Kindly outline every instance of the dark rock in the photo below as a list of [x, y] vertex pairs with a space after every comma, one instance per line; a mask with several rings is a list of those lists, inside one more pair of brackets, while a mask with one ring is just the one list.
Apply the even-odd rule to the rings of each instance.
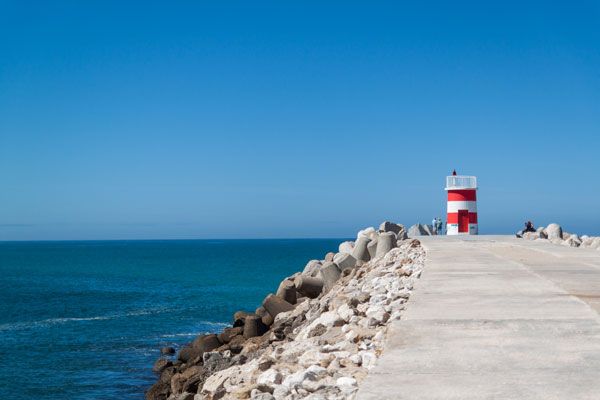
[[327, 328], [323, 325], [322, 324], [318, 324], [308, 333], [308, 337], [322, 336], [326, 331], [327, 333]]
[[171, 392], [170, 382], [167, 383], [159, 381], [154, 384], [145, 394], [145, 400], [167, 400]]
[[167, 347], [162, 347], [160, 351], [162, 355], [171, 355], [175, 354], [176, 351], [174, 347], [169, 346]]
[[221, 345], [218, 338], [217, 334], [210, 334], [204, 335], [199, 336], [193, 341], [192, 346], [197, 349], [203, 352], [211, 351], [215, 349]]
[[191, 346], [184, 346], [179, 352], [178, 356], [178, 360], [183, 361], [181, 362], [187, 363], [195, 360], [202, 357], [203, 351], [199, 349], [195, 348]]
[[243, 333], [243, 327], [233, 327], [231, 328], [227, 328], [222, 331], [218, 336], [219, 341], [226, 344], [230, 342], [232, 338]]
[[184, 392], [190, 392], [194, 393], [197, 392], [199, 384], [205, 380], [204, 369], [200, 366], [191, 366], [184, 371], [180, 373], [176, 373], [171, 379], [171, 392], [176, 395], [180, 394]]
[[176, 367], [172, 366], [173, 367], [168, 367], [164, 369], [160, 375], [159, 381], [170, 385], [170, 383], [172, 376], [176, 373], [177, 373]]
[[170, 367], [173, 365], [172, 361], [163, 358], [159, 358], [154, 364], [152, 369], [154, 373], [160, 374], [165, 368]]
[[244, 337], [241, 335], [232, 338], [228, 345], [229, 345], [230, 351], [235, 354], [239, 353], [243, 349], [243, 345], [245, 341]]

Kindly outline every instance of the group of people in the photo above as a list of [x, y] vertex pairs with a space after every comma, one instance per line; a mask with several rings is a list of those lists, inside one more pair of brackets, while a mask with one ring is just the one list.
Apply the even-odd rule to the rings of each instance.
[[433, 234], [436, 235], [443, 235], [443, 221], [438, 217], [437, 217], [432, 220]]

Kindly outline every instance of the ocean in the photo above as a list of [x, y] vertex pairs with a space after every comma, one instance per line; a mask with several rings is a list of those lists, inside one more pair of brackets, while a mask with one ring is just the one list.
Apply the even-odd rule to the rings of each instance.
[[190, 341], [198, 334], [218, 331], [230, 323], [232, 314], [239, 309], [253, 311], [267, 293], [275, 291], [282, 278], [302, 269], [309, 259], [320, 259], [329, 251], [335, 251], [341, 239], [294, 240], [220, 240], [5, 242], [0, 243], [0, 382], [4, 399], [144, 399], [144, 392], [155, 380], [151, 368], [162, 346], [179, 346]]

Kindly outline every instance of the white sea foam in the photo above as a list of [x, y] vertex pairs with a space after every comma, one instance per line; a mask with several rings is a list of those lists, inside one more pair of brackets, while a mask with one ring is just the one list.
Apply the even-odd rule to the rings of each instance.
[[[188, 332], [178, 333], [166, 334], [160, 335], [160, 338], [185, 337], [189, 337], [196, 336], [207, 333], [207, 330], [199, 330], [201, 331]], [[230, 324], [219, 322], [204, 321], [200, 321], [197, 325], [203, 326], [207, 326], [213, 328], [224, 328], [230, 326]]]
[[75, 317], [55, 318], [33, 321], [29, 321], [10, 323], [0, 325], [0, 332], [7, 331], [23, 330], [53, 326], [54, 325], [72, 322], [108, 320], [137, 316], [168, 312], [172, 309], [162, 308], [155, 309], [150, 309], [133, 311], [125, 313], [110, 314], [101, 316], [85, 317]]

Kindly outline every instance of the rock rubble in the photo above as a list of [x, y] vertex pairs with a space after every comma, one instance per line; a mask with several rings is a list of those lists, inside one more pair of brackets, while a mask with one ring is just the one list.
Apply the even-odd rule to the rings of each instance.
[[341, 243], [337, 254], [328, 253], [323, 260], [310, 260], [304, 270], [284, 279], [275, 294], [269, 294], [254, 313], [235, 313], [233, 326], [225, 329], [220, 333], [200, 336], [179, 351], [176, 360], [159, 359], [153, 367], [159, 378], [146, 394], [147, 400], [286, 399], [354, 399], [359, 384], [374, 365], [382, 351], [388, 324], [400, 317], [415, 282], [420, 276], [423, 267], [425, 252], [417, 239], [408, 239], [404, 226], [385, 221], [378, 230], [368, 228], [359, 232], [356, 241]]
[[547, 241], [556, 244], [572, 247], [590, 248], [600, 250], [600, 237], [597, 237], [585, 235], [580, 236], [576, 234], [564, 232], [560, 224], [552, 223], [545, 227], [541, 227], [536, 230], [536, 232], [526, 232], [522, 234], [523, 239], [530, 240], [534, 240]]

